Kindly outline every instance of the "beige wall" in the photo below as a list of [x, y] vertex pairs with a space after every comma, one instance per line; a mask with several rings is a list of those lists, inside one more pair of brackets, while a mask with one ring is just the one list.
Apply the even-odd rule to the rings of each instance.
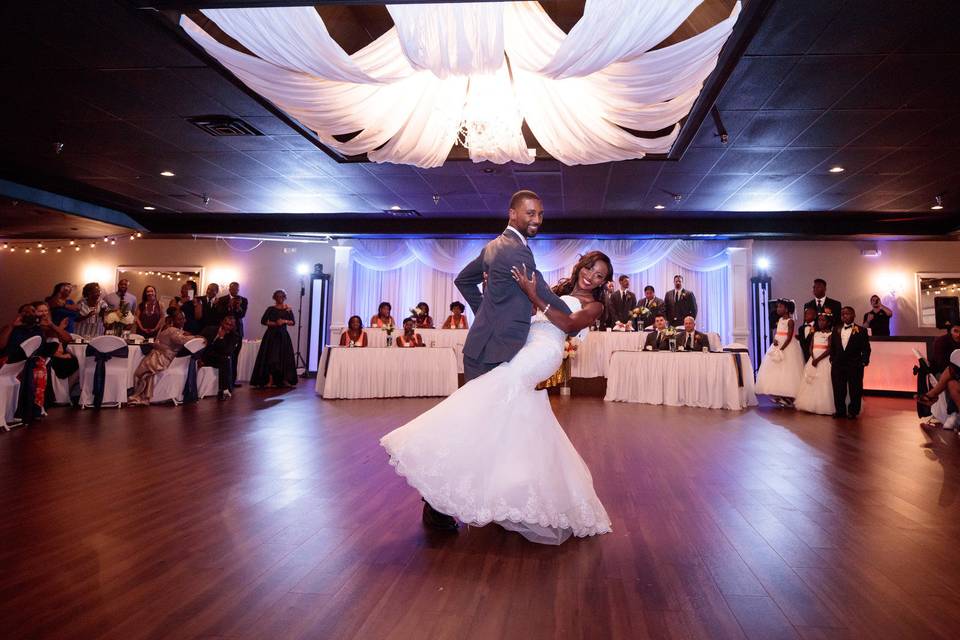
[[[754, 263], [763, 256], [771, 260], [772, 296], [795, 299], [800, 305], [812, 298], [812, 280], [820, 276], [828, 282], [828, 296], [856, 309], [858, 323], [869, 306], [869, 297], [876, 292], [894, 312], [893, 335], [940, 335], [940, 330], [917, 327], [915, 272], [960, 272], [960, 246], [957, 242], [905, 241], [858, 242], [850, 241], [754, 241], [752, 252]], [[860, 250], [879, 247], [881, 255], [877, 257], [863, 257]], [[892, 286], [896, 287], [896, 300], [887, 293]]]
[[[48, 296], [55, 282], [68, 281], [81, 286], [88, 281], [98, 281], [106, 292], [115, 290], [115, 273], [118, 265], [175, 266], [199, 265], [205, 268], [205, 283], [218, 282], [224, 294], [228, 282], [236, 280], [241, 284], [241, 294], [250, 299], [246, 328], [247, 337], [260, 337], [263, 327], [258, 323], [262, 312], [271, 302], [270, 296], [275, 289], [282, 288], [288, 292], [288, 303], [296, 310], [298, 302], [299, 280], [295, 270], [298, 263], [306, 263], [311, 270], [316, 262], [322, 263], [327, 274], [333, 271], [333, 250], [327, 245], [266, 242], [249, 251], [258, 242], [245, 240], [188, 239], [178, 240], [121, 240], [115, 247], [99, 246], [91, 251], [86, 246], [79, 252], [68, 251], [64, 241], [65, 253], [29, 254], [4, 252], [0, 257], [0, 300], [4, 301], [0, 314], [0, 325], [13, 319], [18, 304]], [[308, 311], [305, 297], [304, 322]], [[297, 251], [284, 254], [284, 248]]]

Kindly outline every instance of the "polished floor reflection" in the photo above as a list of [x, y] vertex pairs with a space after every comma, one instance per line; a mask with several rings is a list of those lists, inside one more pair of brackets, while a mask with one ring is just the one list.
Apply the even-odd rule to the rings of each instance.
[[447, 535], [428, 534], [420, 527], [418, 497], [390, 468], [376, 440], [383, 434], [436, 402], [432, 400], [322, 402], [304, 387], [285, 393], [242, 390], [226, 404], [210, 400], [188, 407], [86, 411], [55, 410], [40, 425], [0, 435], [0, 627], [7, 638], [448, 638], [485, 640], [491, 638], [949, 638], [960, 630], [960, 443], [953, 432], [923, 431], [908, 400], [869, 398], [860, 422], [842, 422], [764, 407], [742, 413], [604, 403], [596, 398], [554, 399], [559, 419], [593, 471], [597, 490], [615, 524], [612, 535], [570, 542], [558, 548], [535, 546], [494, 526]]

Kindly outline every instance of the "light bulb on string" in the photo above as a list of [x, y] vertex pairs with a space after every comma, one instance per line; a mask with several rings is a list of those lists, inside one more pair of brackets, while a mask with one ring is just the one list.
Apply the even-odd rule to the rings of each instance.
[[91, 249], [95, 248], [96, 244], [95, 242], [91, 242], [89, 245], [89, 246]]
[[74, 240], [71, 239], [69, 242], [69, 245], [72, 246], [76, 244]]
[[47, 249], [43, 248], [39, 251], [43, 254], [45, 254]]
[[26, 248], [25, 251], [25, 253], [30, 253], [30, 248]]
[[57, 247], [56, 252], [58, 253], [62, 253], [62, 247]]
[[103, 239], [104, 243], [110, 242], [109, 241], [109, 239], [106, 235]]
[[37, 248], [43, 248], [43, 246], [42, 242], [38, 242], [37, 244]]
[[116, 245], [116, 241], [115, 239], [111, 239], [110, 242], [111, 245]]
[[76, 253], [80, 251], [80, 246], [78, 245], [74, 247]]
[[140, 232], [138, 232], [135, 234], [137, 238], [142, 238], [142, 233]]

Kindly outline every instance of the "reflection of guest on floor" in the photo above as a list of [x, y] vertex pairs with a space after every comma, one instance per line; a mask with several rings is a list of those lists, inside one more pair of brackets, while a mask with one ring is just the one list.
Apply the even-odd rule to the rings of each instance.
[[465, 310], [464, 304], [458, 301], [453, 301], [450, 306], [451, 315], [444, 321], [442, 328], [445, 329], [467, 329], [469, 328], [467, 320], [464, 314]]
[[339, 345], [342, 347], [368, 347], [368, 338], [366, 332], [363, 330], [362, 319], [357, 315], [349, 317], [347, 329], [342, 332]]
[[285, 302], [287, 297], [285, 290], [279, 289], [273, 293], [275, 304], [266, 309], [260, 322], [267, 327], [261, 341], [250, 382], [251, 386], [263, 387], [271, 384], [280, 388], [297, 385], [296, 359], [292, 343], [287, 327], [295, 325], [294, 317], [291, 309]]
[[416, 321], [412, 318], [406, 318], [403, 322], [403, 334], [397, 337], [395, 343], [397, 347], [407, 348], [412, 347], [424, 347], [422, 336], [415, 331]]

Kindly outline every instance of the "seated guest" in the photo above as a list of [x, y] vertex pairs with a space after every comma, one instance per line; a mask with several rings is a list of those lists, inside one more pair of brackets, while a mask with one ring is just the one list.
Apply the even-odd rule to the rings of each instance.
[[649, 285], [644, 287], [644, 296], [639, 302], [637, 306], [642, 309], [647, 309], [649, 313], [640, 315], [637, 320], [641, 329], [645, 329], [653, 325], [656, 314], [661, 313], [665, 313], [665, 308], [663, 300], [655, 296], [655, 290], [653, 286]]
[[345, 347], [368, 347], [367, 333], [363, 329], [362, 320], [359, 316], [355, 315], [349, 318], [347, 329], [342, 332], [340, 340], [340, 346]]
[[424, 343], [420, 334], [415, 332], [416, 321], [411, 317], [403, 320], [403, 334], [397, 337], [395, 343], [397, 347], [425, 347]]
[[75, 333], [75, 322], [78, 316], [79, 308], [70, 297], [73, 288], [70, 283], [62, 282], [56, 284], [50, 297], [46, 298], [50, 309], [52, 322], [59, 325], [64, 319], [68, 319], [64, 329], [69, 333]]
[[[871, 351], [869, 338], [865, 329], [855, 324], [855, 311], [851, 306], [842, 307], [840, 316], [842, 323], [833, 333], [831, 344], [831, 373], [836, 409], [834, 416], [840, 418], [847, 417], [856, 418], [860, 412], [863, 392], [864, 368], [869, 365]], [[845, 402], [849, 394], [850, 401], [849, 406]]]
[[183, 313], [179, 311], [168, 312], [167, 326], [161, 331], [156, 339], [153, 350], [144, 357], [134, 373], [134, 392], [129, 398], [129, 405], [147, 405], [151, 402], [156, 374], [166, 369], [171, 363], [185, 343], [195, 336], [183, 330], [185, 323], [185, 318]]
[[206, 346], [201, 357], [201, 366], [217, 368], [218, 372], [218, 399], [225, 399], [231, 396], [234, 384], [233, 371], [233, 359], [240, 337], [236, 330], [236, 319], [231, 315], [225, 315], [217, 327], [210, 326], [205, 328], [201, 334], [206, 342]]
[[117, 292], [109, 294], [104, 298], [110, 310], [119, 310], [122, 304], [126, 306], [127, 311], [135, 314], [137, 303], [135, 296], [128, 292], [129, 282], [127, 279], [120, 279], [117, 284]]
[[817, 313], [815, 309], [811, 307], [806, 307], [803, 311], [803, 322], [798, 329], [796, 338], [801, 348], [803, 357], [805, 363], [810, 357], [810, 345], [811, 337], [816, 330], [817, 320]]
[[384, 329], [390, 327], [395, 327], [395, 322], [391, 314], [392, 308], [391, 303], [383, 301], [378, 305], [378, 313], [371, 318], [370, 327]]
[[863, 318], [864, 325], [870, 329], [872, 336], [890, 336], [890, 320], [893, 314], [892, 310], [881, 303], [881, 298], [877, 295], [872, 295], [870, 299], [871, 310], [866, 313]]
[[43, 336], [43, 330], [39, 325], [37, 314], [33, 304], [29, 303], [19, 306], [17, 315], [10, 324], [5, 325], [0, 331], [0, 354], [4, 362], [19, 348], [22, 342], [34, 336]]
[[947, 392], [946, 419], [943, 423], [943, 428], [949, 430], [955, 429], [960, 418], [958, 414], [958, 407], [960, 407], [960, 351], [955, 351], [950, 356], [945, 369], [940, 375], [937, 384], [917, 400], [924, 404], [933, 406], [941, 393]]
[[62, 342], [70, 342], [72, 338], [65, 328], [69, 322], [65, 317], [57, 324], [52, 321], [50, 309], [46, 301], [37, 301], [30, 304], [34, 306], [38, 324], [41, 328], [44, 339], [56, 337]]
[[463, 315], [465, 311], [465, 306], [460, 301], [454, 301], [450, 306], [451, 315], [444, 321], [442, 328], [445, 329], [469, 329], [466, 317]]
[[148, 285], [143, 290], [140, 303], [135, 314], [135, 321], [137, 328], [137, 333], [145, 338], [156, 338], [161, 329], [161, 322], [164, 314], [161, 310], [155, 287]]
[[701, 351], [704, 349], [709, 349], [709, 340], [707, 334], [701, 332], [696, 330], [696, 320], [691, 316], [684, 317], [684, 329], [677, 334], [677, 345], [687, 351]]
[[938, 375], [944, 371], [948, 366], [950, 361], [950, 357], [954, 350], [960, 349], [960, 325], [954, 325], [948, 327], [945, 334], [935, 339], [932, 347], [930, 360], [929, 364], [932, 371]]
[[661, 313], [657, 313], [654, 318], [654, 330], [646, 338], [644, 346], [644, 350], [669, 350], [669, 337], [666, 333], [667, 327], [666, 317]]
[[103, 318], [108, 309], [108, 305], [101, 297], [101, 289], [98, 283], [92, 282], [84, 285], [82, 292], [82, 298], [78, 305], [78, 313], [75, 324], [75, 332], [86, 340], [103, 335], [105, 331]]
[[291, 309], [285, 302], [287, 296], [285, 290], [279, 289], [272, 294], [275, 304], [267, 308], [261, 318], [261, 323], [267, 327], [260, 344], [250, 382], [251, 386], [262, 387], [270, 385], [281, 388], [297, 385], [297, 364], [294, 350], [287, 328], [296, 324]]
[[417, 312], [414, 317], [417, 328], [432, 329], [434, 328], [433, 320], [430, 314], [429, 305], [425, 302], [421, 302], [413, 309]]

